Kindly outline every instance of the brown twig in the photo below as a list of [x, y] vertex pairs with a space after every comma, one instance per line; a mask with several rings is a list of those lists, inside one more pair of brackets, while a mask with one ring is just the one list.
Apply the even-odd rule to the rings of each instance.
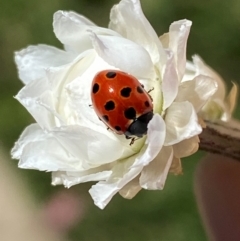
[[226, 156], [230, 157], [239, 161], [240, 161], [240, 122], [236, 120], [232, 120], [229, 122], [221, 122], [221, 121], [214, 123], [207, 121], [206, 122], [206, 128], [204, 128], [202, 133], [200, 135], [200, 144], [199, 149], [202, 150], [212, 153], [217, 153]]

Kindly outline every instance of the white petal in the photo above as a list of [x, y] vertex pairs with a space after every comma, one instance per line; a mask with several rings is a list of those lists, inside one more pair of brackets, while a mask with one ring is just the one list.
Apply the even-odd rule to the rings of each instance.
[[165, 54], [161, 44], [156, 33], [142, 12], [141, 5], [139, 0], [122, 0], [119, 4], [115, 5], [112, 9], [110, 15], [110, 19], [109, 28], [110, 28], [119, 33], [124, 37], [131, 40], [144, 47], [149, 53], [154, 64], [158, 63], [160, 61], [163, 65], [165, 62]]
[[182, 79], [185, 71], [186, 61], [186, 49], [187, 41], [190, 30], [192, 23], [191, 21], [187, 20], [181, 20], [172, 23], [169, 30], [169, 48], [173, 51], [175, 58], [179, 78], [179, 82]]
[[99, 182], [95, 185], [93, 185], [89, 191], [89, 192], [92, 197], [94, 201], [95, 205], [97, 205], [99, 208], [104, 209], [105, 207], [110, 201], [115, 194], [120, 190], [129, 182], [137, 176], [138, 176], [142, 169], [143, 168], [141, 166], [134, 168], [130, 167], [134, 161], [136, 157], [136, 155], [117, 163], [116, 164], [112, 171], [112, 176], [106, 181]]
[[153, 119], [149, 122], [148, 126], [147, 137], [146, 143], [147, 145], [146, 149], [139, 159], [137, 159], [133, 165], [133, 167], [149, 165], [147, 164], [156, 157], [161, 149], [164, 143], [166, 132], [166, 128], [165, 123], [161, 116], [158, 114], [154, 114]]
[[144, 167], [140, 177], [140, 184], [142, 188], [150, 190], [162, 190], [164, 186], [172, 161], [173, 157], [173, 152], [172, 147], [163, 147], [162, 149], [155, 159], [148, 165]]
[[25, 128], [17, 142], [15, 142], [15, 144], [11, 151], [12, 158], [15, 159], [20, 159], [24, 148], [27, 144], [31, 142], [35, 142], [41, 140], [45, 140], [45, 134], [42, 130], [38, 124], [32, 124]]
[[197, 136], [195, 136], [188, 139], [186, 139], [180, 142], [173, 145], [174, 155], [175, 157], [180, 158], [186, 157], [191, 155], [195, 153], [198, 150], [199, 146], [199, 137]]
[[161, 40], [162, 45], [165, 49], [169, 49], [169, 33], [165, 33], [159, 37], [160, 42]]
[[55, 117], [58, 118], [61, 123], [61, 117], [57, 116], [57, 112], [56, 114], [54, 108], [53, 104], [54, 102], [54, 97], [51, 92], [50, 89], [48, 81], [45, 77], [44, 79], [36, 80], [33, 81], [27, 85], [21, 90], [19, 92], [15, 98], [24, 106], [39, 124], [43, 129], [50, 129], [55, 126], [56, 126], [56, 121]]
[[179, 87], [178, 96], [177, 94], [176, 101], [180, 102], [183, 101], [189, 101], [194, 107], [197, 112], [201, 109], [206, 102], [211, 98], [216, 91], [217, 89], [217, 83], [211, 78], [207, 76], [202, 75], [198, 75], [192, 80], [188, 81], [184, 81]]
[[171, 51], [167, 51], [167, 61], [162, 80], [162, 89], [164, 101], [163, 102], [163, 110], [167, 109], [169, 107], [176, 97], [178, 92], [178, 84], [179, 86], [178, 76], [176, 71], [173, 53]]
[[34, 169], [50, 171], [83, 171], [103, 165], [107, 163], [111, 163], [118, 159], [122, 159], [127, 156], [135, 154], [130, 147], [123, 146], [121, 142], [116, 139], [112, 139], [105, 135], [84, 127], [74, 126], [64, 127], [53, 129], [52, 132], [45, 132], [37, 125], [30, 125], [21, 135], [12, 152], [13, 158], [17, 158], [20, 159], [19, 166], [20, 168]]
[[51, 185], [55, 186], [60, 185], [64, 184], [63, 183], [62, 175], [64, 175], [67, 173], [63, 171], [55, 171], [57, 172], [52, 172], [52, 178]]
[[138, 176], [132, 180], [123, 187], [119, 192], [119, 194], [123, 197], [127, 199], [131, 199], [136, 196], [138, 192], [142, 189], [140, 185], [139, 184], [139, 176]]
[[56, 185], [63, 184], [66, 188], [70, 188], [71, 186], [76, 185], [80, 183], [83, 183], [93, 181], [99, 181], [108, 179], [112, 172], [109, 170], [104, 170], [104, 168], [102, 166], [98, 168], [94, 168], [86, 171], [80, 172], [52, 172], [52, 185]]
[[201, 126], [198, 123], [198, 118], [195, 112], [194, 108], [191, 103], [190, 103], [186, 101], [184, 102], [173, 102], [171, 106], [167, 109], [167, 112], [165, 118], [166, 128], [167, 128], [165, 144], [167, 146], [175, 144], [185, 139], [187, 139], [193, 136], [200, 134], [202, 130]]
[[[76, 110], [69, 107], [69, 98], [65, 86], [70, 83], [76, 78], [82, 75], [91, 65], [94, 61], [96, 54], [94, 50], [91, 51], [86, 51], [71, 63], [60, 67], [50, 68], [46, 72], [46, 77], [39, 80], [35, 80], [28, 84], [17, 94], [16, 98], [30, 113], [42, 128], [49, 130], [57, 126], [69, 124]], [[88, 106], [90, 101], [84, 100], [85, 102], [81, 105]], [[90, 96], [90, 92], [89, 89], [82, 89], [86, 93]], [[87, 80], [92, 82], [92, 79]], [[81, 109], [81, 106], [77, 107]]]
[[15, 62], [16, 62], [19, 74], [19, 78], [26, 84], [34, 80], [42, 78], [46, 75], [46, 69], [50, 67], [54, 67], [63, 65], [71, 62], [74, 57], [73, 55], [57, 48], [45, 45], [39, 45], [35, 46], [30, 46], [27, 48], [17, 52], [15, 52]]
[[115, 67], [133, 75], [137, 77], [147, 78], [151, 78], [154, 73], [153, 64], [150, 57], [148, 53], [144, 48], [137, 44], [127, 39], [121, 37], [115, 36], [103, 36], [97, 35], [93, 33], [89, 33], [92, 40], [93, 46], [99, 55], [101, 57], [109, 64]]
[[218, 98], [223, 100], [225, 97], [225, 89], [226, 89], [224, 80], [221, 78], [219, 74], [212, 69], [207, 65], [204, 62], [199, 56], [195, 55], [194, 57], [193, 55], [193, 61], [196, 67], [196, 72], [197, 76], [199, 74], [208, 76], [215, 80], [217, 82], [218, 86], [217, 90], [214, 95], [215, 98]]
[[115, 194], [119, 191], [128, 183], [136, 177], [137, 177], [142, 170], [144, 166], [148, 165], [158, 154], [162, 147], [164, 141], [165, 135], [165, 125], [163, 119], [156, 113], [153, 118], [150, 122], [148, 126], [148, 138], [147, 143], [137, 155], [132, 156], [125, 160], [117, 162], [112, 171], [113, 173], [111, 177], [105, 182], [100, 182], [93, 186], [89, 191], [95, 203], [99, 208], [103, 209], [109, 202]]
[[12, 157], [20, 160], [18, 166], [25, 169], [34, 169], [44, 171], [71, 170], [75, 170], [75, 167], [79, 165], [79, 161], [80, 160], [68, 153], [64, 147], [60, 145], [52, 135], [43, 131], [37, 124], [28, 126], [21, 135], [19, 139], [16, 143], [12, 151]]
[[[92, 67], [94, 63], [97, 56], [96, 52], [92, 49], [87, 51], [80, 55], [70, 64], [64, 68], [51, 68], [47, 73], [48, 80], [52, 95], [55, 97], [54, 105], [55, 115], [60, 116], [62, 120], [63, 125], [80, 124], [79, 120], [76, 115], [76, 106], [78, 110], [87, 106], [89, 110], [89, 104], [91, 103], [90, 98], [90, 85], [82, 84], [81, 82], [91, 83], [94, 75], [96, 73]], [[74, 82], [78, 83], [74, 85], [79, 91], [79, 86], [84, 87], [81, 89], [81, 93], [85, 93], [85, 96], [89, 96], [89, 99], [83, 98], [81, 103], [76, 103], [76, 105], [72, 107], [72, 101], [71, 96], [72, 98], [73, 93], [69, 91], [68, 87]], [[90, 79], [83, 78], [88, 69], [92, 69], [92, 78]]]
[[79, 53], [92, 48], [92, 45], [88, 35], [88, 30], [91, 30], [97, 33], [101, 34], [114, 35], [118, 35], [117, 33], [109, 29], [105, 28], [101, 28], [97, 26], [87, 18], [74, 12], [58, 11], [54, 15], [53, 28], [54, 26], [54, 32], [56, 36], [66, 47]]
[[116, 138], [114, 138], [114, 135], [110, 136], [103, 133], [98, 132], [86, 127], [71, 125], [73, 126], [62, 127], [55, 130], [52, 133], [61, 146], [64, 146], [68, 151], [72, 155], [76, 156], [80, 160], [79, 165], [75, 167], [75, 171], [78, 170], [86, 170], [92, 168], [98, 167], [105, 164], [115, 162], [113, 161], [125, 158], [134, 154], [133, 150], [129, 145], [123, 145], [123, 143]]

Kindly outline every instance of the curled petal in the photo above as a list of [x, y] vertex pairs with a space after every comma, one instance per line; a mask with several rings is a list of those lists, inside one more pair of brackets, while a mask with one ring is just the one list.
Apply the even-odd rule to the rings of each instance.
[[198, 112], [214, 93], [216, 92], [217, 88], [217, 83], [211, 78], [207, 76], [199, 75], [194, 78], [194, 79], [189, 81], [185, 81], [179, 86], [179, 90], [178, 94], [175, 100], [179, 102], [184, 101], [189, 101], [194, 107], [197, 112]]
[[25, 49], [21, 50], [22, 51], [15, 52], [15, 62], [16, 62], [19, 74], [19, 78], [23, 81], [24, 84], [27, 84], [34, 80], [43, 78], [46, 74], [46, 70], [50, 67], [55, 67], [59, 66], [64, 65], [72, 61], [74, 57], [73, 54], [64, 51], [51, 46], [43, 45], [38, 45], [36, 46], [30, 46]]
[[123, 187], [119, 192], [119, 194], [123, 197], [127, 199], [131, 199], [136, 196], [138, 192], [142, 189], [140, 185], [139, 184], [139, 176], [138, 176], [132, 180]]
[[[154, 73], [153, 65], [150, 57], [148, 53], [144, 48], [137, 44], [127, 39], [116, 36], [103, 36], [97, 35], [91, 32], [90, 34], [94, 48], [99, 55], [101, 57], [109, 64], [126, 72], [138, 77], [147, 78], [151, 78]], [[124, 55], [123, 53], [124, 50]]]
[[148, 165], [144, 167], [140, 177], [140, 184], [142, 188], [150, 190], [162, 190], [164, 186], [172, 161], [173, 157], [173, 152], [172, 147], [163, 147], [162, 149], [154, 160]]
[[133, 169], [131, 166], [134, 161], [136, 157], [136, 155], [135, 155], [131, 157], [126, 159], [122, 162], [117, 162], [112, 171], [112, 175], [111, 176], [108, 180], [99, 182], [95, 185], [93, 185], [89, 191], [89, 192], [92, 197], [94, 201], [95, 205], [97, 205], [99, 208], [104, 209], [105, 207], [110, 201], [115, 194], [120, 190], [129, 182], [137, 176], [138, 176], [142, 169], [141, 165]]
[[196, 114], [193, 106], [190, 102], [186, 101], [184, 102], [173, 102], [171, 106], [167, 109], [167, 112], [165, 118], [166, 126], [167, 130], [166, 134], [165, 145], [167, 146], [175, 144], [185, 139], [189, 139], [189, 138], [194, 136], [200, 134], [202, 130], [201, 126], [198, 123], [198, 118]]
[[167, 62], [163, 77], [162, 84], [162, 91], [164, 100], [163, 103], [163, 110], [167, 109], [169, 107], [176, 97], [178, 92], [178, 85], [179, 85], [177, 72], [176, 71], [173, 53], [170, 51], [166, 51], [167, 53]]
[[169, 172], [175, 174], [173, 175], [178, 175], [183, 174], [182, 170], [181, 159], [174, 156], [172, 161], [171, 168], [170, 166]]
[[199, 74], [208, 76], [215, 80], [216, 81], [218, 86], [217, 90], [214, 95], [213, 98], [218, 98], [223, 100], [225, 97], [225, 86], [224, 81], [217, 72], [216, 72], [207, 65], [204, 62], [199, 56], [195, 55], [194, 57], [193, 55], [193, 62], [195, 66], [196, 70], [196, 75], [200, 75]]
[[124, 37], [129, 39], [142, 46], [149, 52], [152, 60], [154, 64], [158, 63], [160, 61], [163, 65], [165, 62], [165, 53], [156, 33], [142, 12], [141, 5], [139, 0], [122, 0], [121, 2], [113, 7], [110, 14], [110, 19], [109, 28], [110, 28], [119, 33]]
[[179, 81], [181, 81], [183, 77], [185, 71], [186, 61], [186, 49], [187, 41], [190, 30], [192, 23], [191, 21], [187, 20], [181, 20], [172, 23], [169, 30], [169, 48], [173, 51], [175, 58], [178, 73]]
[[119, 191], [128, 183], [139, 175], [142, 170], [144, 166], [148, 165], [158, 154], [162, 147], [164, 141], [165, 135], [165, 125], [163, 120], [159, 114], [155, 114], [153, 118], [150, 122], [148, 126], [148, 135], [147, 144], [143, 146], [140, 152], [135, 155], [128, 158], [123, 161], [118, 161], [113, 168], [111, 177], [106, 181], [100, 182], [93, 186], [89, 191], [95, 203], [99, 208], [103, 209], [109, 202], [115, 194]]
[[236, 83], [232, 82], [233, 85], [226, 99], [226, 101], [227, 107], [230, 113], [232, 113], [234, 111], [237, 101], [238, 85], [237, 87]]
[[164, 143], [166, 132], [166, 128], [165, 123], [161, 116], [158, 114], [154, 114], [154, 115], [148, 126], [147, 139], [145, 144], [145, 148], [143, 147], [141, 151], [142, 152], [140, 157], [136, 159], [135, 164], [134, 162], [133, 167], [149, 165], [147, 164], [152, 161], [158, 154], [162, 147]]
[[66, 48], [74, 51], [80, 53], [88, 49], [92, 48], [91, 42], [89, 38], [88, 30], [91, 30], [97, 33], [101, 34], [114, 35], [118, 35], [117, 33], [109, 29], [105, 28], [101, 28], [97, 26], [87, 18], [74, 12], [58, 11], [54, 14], [54, 19], [53, 24], [54, 32], [56, 36], [66, 47]]
[[199, 145], [199, 137], [197, 136], [195, 136], [190, 138], [182, 141], [173, 145], [174, 155], [175, 157], [180, 158], [186, 157], [191, 155], [195, 153], [198, 149]]

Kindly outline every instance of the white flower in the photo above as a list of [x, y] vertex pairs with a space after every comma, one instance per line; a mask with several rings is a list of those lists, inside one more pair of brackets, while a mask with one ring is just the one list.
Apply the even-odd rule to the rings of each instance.
[[204, 62], [198, 55], [193, 57], [193, 62], [187, 62], [186, 73], [183, 79], [191, 79], [200, 74], [207, 76], [215, 80], [218, 88], [215, 93], [200, 110], [199, 114], [203, 119], [208, 120], [215, 121], [220, 120], [225, 121], [229, 121], [231, 117], [233, 111], [235, 107], [237, 95], [237, 86], [233, 81], [233, 85], [228, 95], [226, 97], [226, 90], [225, 83], [221, 76], [211, 68], [207, 65]]
[[[125, 198], [133, 198], [141, 188], [150, 189], [162, 189], [169, 171], [176, 173], [182, 172], [180, 158], [191, 154], [198, 149], [198, 135], [201, 131], [196, 112], [216, 90], [214, 82], [206, 76], [198, 76], [190, 81], [182, 82], [182, 78], [185, 71], [186, 59], [186, 44], [191, 25], [191, 21], [185, 20], [174, 22], [170, 27], [168, 38], [163, 44], [143, 14], [139, 0], [122, 0], [119, 4], [114, 6], [111, 12], [109, 29], [99, 27], [84, 17], [73, 12], [67, 12], [59, 11], [54, 14], [54, 33], [63, 44], [66, 50], [61, 50], [45, 45], [31, 46], [16, 53], [15, 59], [19, 72], [20, 79], [25, 83], [25, 87], [18, 93], [16, 97], [34, 117], [37, 123], [31, 125], [26, 128], [13, 148], [12, 153], [13, 158], [19, 159], [19, 167], [52, 172], [52, 185], [62, 184], [68, 187], [80, 183], [90, 181], [99, 181], [89, 191], [96, 205], [101, 208], [105, 207], [114, 195], [118, 192]], [[117, 69], [128, 73], [136, 77], [144, 86], [146, 90], [154, 89], [150, 93], [153, 99], [154, 115], [148, 126], [148, 131], [146, 137], [141, 138], [130, 146], [130, 141], [123, 136], [114, 134], [99, 120], [91, 105], [90, 89], [92, 81], [96, 73], [106, 69]]]

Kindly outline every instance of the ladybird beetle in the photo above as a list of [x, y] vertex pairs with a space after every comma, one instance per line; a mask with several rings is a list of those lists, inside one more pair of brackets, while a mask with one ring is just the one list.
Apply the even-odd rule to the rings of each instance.
[[91, 93], [92, 105], [100, 120], [104, 122], [109, 129], [119, 135], [124, 134], [127, 139], [132, 139], [130, 146], [134, 141], [134, 137], [141, 137], [147, 133], [147, 126], [153, 115], [153, 106], [151, 97], [136, 78], [124, 72], [116, 70], [105, 70], [96, 74], [92, 83]]

